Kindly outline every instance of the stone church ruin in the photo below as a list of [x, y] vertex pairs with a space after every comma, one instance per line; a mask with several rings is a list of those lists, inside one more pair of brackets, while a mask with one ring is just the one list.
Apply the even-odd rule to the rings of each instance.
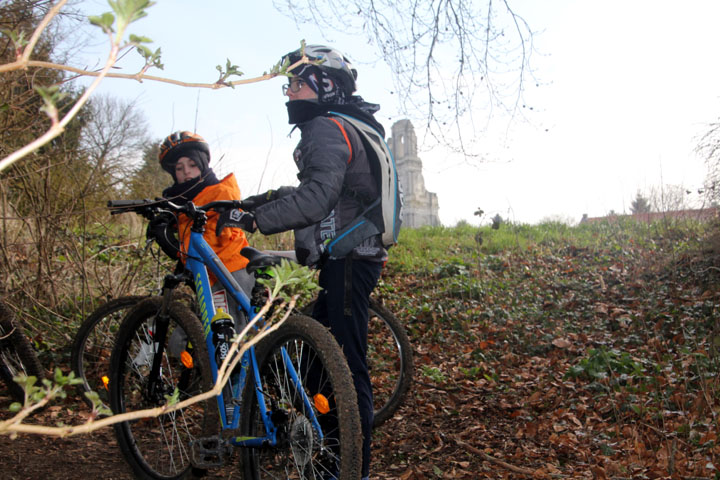
[[422, 162], [417, 154], [417, 140], [412, 123], [405, 118], [393, 124], [391, 131], [392, 137], [388, 139], [387, 143], [394, 157], [400, 182], [402, 186], [404, 198], [404, 203], [402, 215], [403, 227], [415, 228], [427, 225], [432, 226], [441, 226], [438, 214], [439, 207], [436, 193], [428, 192], [425, 188], [422, 170]]

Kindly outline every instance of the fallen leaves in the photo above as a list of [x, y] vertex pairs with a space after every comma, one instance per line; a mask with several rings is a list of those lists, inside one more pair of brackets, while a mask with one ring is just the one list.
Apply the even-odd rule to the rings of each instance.
[[552, 341], [552, 345], [558, 348], [562, 349], [566, 349], [572, 346], [572, 342], [564, 338], [557, 338]]
[[[416, 276], [413, 294], [405, 296], [402, 274], [386, 280], [394, 284], [391, 309], [400, 310], [414, 333], [412, 340], [425, 355], [419, 357], [418, 370], [425, 364], [452, 373], [438, 386], [453, 392], [457, 416], [447, 416], [444, 408], [427, 408], [428, 403], [446, 404], [444, 395], [419, 386], [415, 391], [415, 407], [403, 406], [403, 419], [423, 420], [427, 429], [453, 436], [470, 456], [464, 458], [448, 441], [428, 449], [412, 449], [405, 460], [429, 478], [588, 478], [714, 476], [714, 471], [703, 458], [720, 458], [717, 421], [705, 419], [720, 418], [720, 377], [717, 364], [710, 363], [708, 315], [720, 315], [720, 286], [696, 285], [696, 277], [669, 263], [678, 259], [637, 241], [612, 250], [570, 249], [565, 257], [561, 245], [550, 254], [542, 248], [496, 254], [498, 258], [480, 258], [466, 264], [469, 277], [478, 279], [487, 295], [461, 298], [444, 292], [444, 284]], [[405, 437], [403, 423], [398, 423], [388, 432], [378, 432], [383, 458], [391, 458], [394, 441], [415, 442], [412, 435]], [[435, 316], [413, 317], [413, 300], [421, 297], [434, 299]], [[593, 375], [580, 378], [563, 378], [582, 359], [590, 358]], [[459, 464], [437, 459], [441, 457], [468, 463]], [[421, 455], [432, 451], [430, 460]], [[587, 352], [599, 352], [591, 359]], [[419, 285], [425, 294], [416, 294]]]

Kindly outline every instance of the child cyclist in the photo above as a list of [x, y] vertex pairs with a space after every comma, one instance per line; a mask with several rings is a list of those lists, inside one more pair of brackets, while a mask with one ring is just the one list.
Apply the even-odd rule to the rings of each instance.
[[[160, 146], [159, 159], [162, 168], [172, 176], [174, 183], [162, 192], [164, 199], [180, 204], [190, 201], [199, 206], [218, 200], [239, 200], [241, 196], [239, 187], [232, 172], [219, 181], [210, 167], [210, 152], [208, 144], [200, 135], [186, 131], [178, 131], [166, 137]], [[245, 270], [248, 260], [240, 254], [241, 249], [249, 245], [244, 233], [240, 228], [223, 228], [218, 236], [216, 230], [219, 217], [218, 212], [208, 212], [204, 238], [233, 276], [245, 293], [250, 296], [255, 278]], [[172, 258], [180, 259], [184, 265], [190, 238], [191, 222], [186, 215], [180, 214], [177, 219], [173, 216], [154, 219], [148, 227], [147, 236], [154, 237], [165, 253]], [[237, 320], [237, 304], [230, 294], [226, 293], [221, 283], [210, 273], [215, 309], [221, 308], [232, 315]], [[236, 329], [243, 327], [236, 324]], [[176, 231], [180, 241], [175, 236]]]

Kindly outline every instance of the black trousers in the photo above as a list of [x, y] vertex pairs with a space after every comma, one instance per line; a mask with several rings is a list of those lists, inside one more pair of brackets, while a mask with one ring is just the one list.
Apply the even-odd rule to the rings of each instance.
[[319, 284], [322, 289], [314, 308], [312, 317], [330, 329], [345, 354], [353, 379], [357, 395], [363, 435], [363, 460], [362, 477], [369, 476], [371, 439], [373, 419], [373, 396], [367, 361], [367, 342], [369, 298], [379, 279], [382, 267], [382, 263], [362, 260], [338, 259], [340, 260], [327, 260], [321, 269], [319, 277]]

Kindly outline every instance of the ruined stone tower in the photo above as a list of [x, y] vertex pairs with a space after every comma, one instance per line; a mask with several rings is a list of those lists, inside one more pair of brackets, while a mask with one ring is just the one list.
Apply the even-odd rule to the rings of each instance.
[[402, 215], [403, 227], [415, 228], [426, 225], [435, 226], [441, 225], [438, 214], [438, 201], [436, 193], [428, 192], [425, 188], [421, 161], [417, 155], [417, 141], [412, 123], [405, 118], [393, 124], [391, 133], [392, 137], [388, 139], [388, 144], [393, 154], [396, 163], [399, 179], [402, 186], [404, 197], [404, 203]]

